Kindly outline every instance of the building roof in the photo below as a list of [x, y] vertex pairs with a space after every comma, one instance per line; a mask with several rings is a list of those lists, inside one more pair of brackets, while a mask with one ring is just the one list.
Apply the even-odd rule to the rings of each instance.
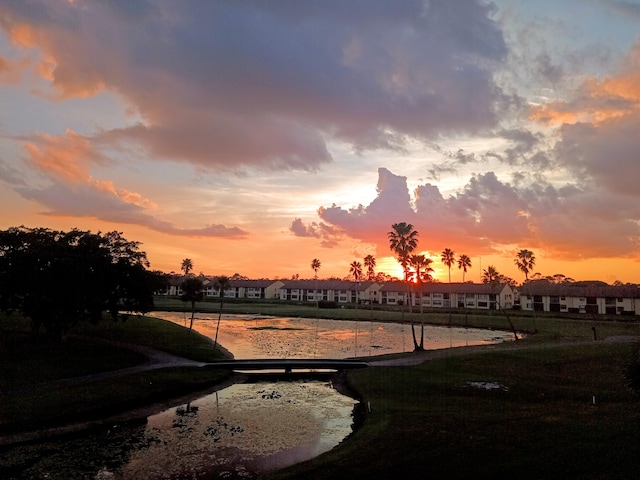
[[640, 298], [640, 288], [636, 285], [609, 285], [602, 282], [585, 282], [563, 283], [558, 284], [542, 280], [526, 281], [520, 289], [521, 295], [580, 297], [613, 298]]
[[283, 284], [282, 289], [300, 289], [315, 290], [316, 288], [319, 290], [331, 290], [335, 291], [342, 290], [364, 290], [373, 284], [373, 282], [367, 281], [356, 282], [349, 280], [322, 280], [282, 280]]

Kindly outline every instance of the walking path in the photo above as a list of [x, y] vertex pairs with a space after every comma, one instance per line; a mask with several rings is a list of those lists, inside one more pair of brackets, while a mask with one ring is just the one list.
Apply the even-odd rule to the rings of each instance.
[[[146, 356], [149, 360], [143, 364], [127, 368], [46, 382], [18, 387], [6, 391], [7, 394], [40, 391], [53, 387], [75, 386], [92, 382], [158, 369], [172, 367], [199, 367], [215, 364], [190, 360], [148, 347], [135, 344], [107, 341], [113, 345], [133, 350]], [[529, 350], [557, 348], [573, 345], [601, 343], [631, 343], [640, 341], [640, 336], [619, 336], [597, 341], [592, 341], [545, 343], [531, 343], [521, 340], [493, 344], [457, 347], [434, 350], [427, 350], [398, 358], [367, 361], [366, 358], [359, 358], [372, 367], [408, 366], [418, 365], [431, 360], [455, 356], [466, 355], [481, 352], [502, 350]]]

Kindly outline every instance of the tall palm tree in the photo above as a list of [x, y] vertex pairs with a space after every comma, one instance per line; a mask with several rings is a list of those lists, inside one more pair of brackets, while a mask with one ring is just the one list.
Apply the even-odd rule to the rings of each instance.
[[376, 261], [375, 257], [372, 255], [367, 255], [364, 259], [364, 265], [367, 269], [367, 280], [372, 282], [375, 277], [375, 273]]
[[449, 327], [451, 324], [452, 319], [451, 304], [452, 291], [451, 282], [451, 267], [455, 262], [454, 251], [446, 247], [441, 254], [441, 259], [442, 263], [448, 267], [449, 292], [448, 294], [449, 296], [448, 303], [449, 301]]
[[181, 270], [185, 272], [184, 273], [185, 277], [189, 276], [189, 272], [193, 269], [193, 263], [191, 259], [189, 258], [184, 258], [181, 264]]
[[484, 271], [483, 269], [482, 278], [483, 283], [491, 283], [495, 282], [499, 280], [500, 275], [496, 268], [492, 265], [489, 265]]
[[409, 260], [410, 264], [415, 270], [415, 278], [419, 293], [419, 299], [421, 319], [421, 338], [418, 350], [424, 350], [424, 322], [422, 317], [423, 311], [423, 307], [422, 294], [424, 281], [430, 281], [431, 277], [431, 272], [433, 272], [433, 268], [431, 267], [432, 261], [431, 259], [422, 254], [416, 255], [415, 254], [410, 256]]
[[318, 272], [321, 266], [321, 263], [319, 259], [315, 258], [314, 258], [311, 263], [311, 267], [314, 272], [315, 285], [314, 288], [314, 296], [316, 300], [316, 304], [317, 310], [319, 307], [319, 302], [317, 294]]
[[416, 249], [418, 242], [418, 232], [414, 229], [413, 225], [405, 222], [401, 222], [392, 225], [392, 230], [387, 234], [390, 244], [390, 249], [396, 254], [398, 262], [401, 264], [405, 276], [404, 280], [409, 281], [409, 256]]
[[354, 317], [355, 327], [355, 349], [354, 356], [358, 357], [357, 356], [358, 340], [358, 332], [357, 313], [359, 297], [359, 282], [362, 276], [362, 264], [358, 261], [353, 261], [350, 265], [349, 273], [353, 277], [356, 284], [356, 300], [355, 305], [356, 313]]
[[229, 277], [224, 275], [216, 277], [214, 284], [215, 288], [219, 291], [220, 303], [219, 316], [216, 329], [216, 333], [214, 341], [214, 346], [218, 345], [217, 344], [218, 333], [220, 324], [225, 295], [225, 291], [231, 287], [231, 282]]
[[454, 251], [448, 248], [445, 248], [441, 254], [441, 259], [442, 263], [448, 267], [448, 271], [449, 283], [451, 283], [451, 277], [450, 273], [451, 267], [455, 262], [455, 258]]
[[463, 284], [465, 280], [465, 275], [467, 271], [467, 269], [471, 267], [472, 265], [471, 259], [466, 254], [462, 254], [458, 259], [457, 264], [458, 264], [458, 268], [463, 270]]
[[[418, 233], [414, 228], [412, 224], [404, 222], [400, 222], [392, 225], [392, 230], [387, 233], [390, 244], [390, 248], [396, 255], [398, 261], [402, 266], [404, 273], [404, 278], [407, 288], [407, 302], [409, 305], [409, 310], [411, 315], [411, 307], [409, 276], [409, 258], [411, 254], [417, 246], [418, 242]], [[419, 346], [416, 339], [413, 317], [411, 323], [412, 336], [415, 350], [419, 350]]]
[[357, 310], [358, 298], [358, 290], [359, 282], [362, 276], [362, 264], [358, 261], [353, 261], [350, 266], [349, 274], [353, 277], [356, 284], [356, 308]]
[[525, 274], [525, 281], [529, 280], [528, 279], [528, 273], [532, 270], [535, 265], [535, 257], [532, 251], [525, 249], [521, 249], [517, 254], [514, 262], [519, 270]]
[[183, 292], [181, 298], [182, 301], [187, 302], [191, 302], [192, 311], [189, 329], [192, 329], [195, 313], [195, 308], [196, 302], [204, 300], [204, 286], [201, 279], [194, 277], [188, 277], [183, 282], [181, 286]]
[[[375, 274], [376, 260], [373, 255], [367, 255], [364, 259], [364, 265], [367, 269], [367, 281], [373, 282], [375, 278]], [[373, 299], [371, 298], [373, 291], [370, 285], [369, 303], [370, 307], [370, 312], [372, 318], [373, 316]]]

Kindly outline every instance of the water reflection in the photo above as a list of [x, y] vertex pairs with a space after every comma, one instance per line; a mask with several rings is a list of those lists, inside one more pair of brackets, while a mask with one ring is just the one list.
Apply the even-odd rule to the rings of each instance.
[[0, 477], [7, 480], [33, 478], [55, 480], [94, 479], [99, 480], [157, 480], [164, 479], [257, 478], [260, 473], [285, 467], [314, 457], [334, 447], [351, 433], [355, 400], [340, 394], [329, 383], [316, 380], [293, 382], [260, 381], [255, 383], [236, 384], [214, 393], [148, 417], [145, 426], [137, 421], [57, 439], [9, 447], [0, 451]]
[[[223, 315], [217, 341], [233, 354], [236, 359], [257, 358], [334, 358], [365, 357], [374, 355], [407, 352], [413, 349], [410, 325], [377, 322], [271, 317], [243, 315]], [[425, 349], [439, 349], [461, 346], [487, 344], [513, 340], [512, 332], [456, 327], [425, 326]], [[218, 314], [198, 314], [193, 329], [211, 338], [215, 338]], [[185, 321], [184, 313], [166, 312], [151, 312], [150, 316], [161, 318], [183, 325]], [[416, 327], [418, 337], [420, 327]]]
[[351, 432], [354, 400], [340, 394], [323, 382], [288, 382], [262, 383], [237, 384], [187, 404], [149, 417], [144, 435], [147, 448], [137, 450], [115, 478], [128, 479], [151, 478], [172, 478], [189, 472], [189, 478], [234, 477], [251, 478], [254, 474], [283, 467], [312, 458], [334, 447]]

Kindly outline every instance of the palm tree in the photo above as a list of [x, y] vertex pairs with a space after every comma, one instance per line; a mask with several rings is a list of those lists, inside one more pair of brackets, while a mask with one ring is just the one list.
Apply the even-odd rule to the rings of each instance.
[[194, 277], [188, 277], [183, 282], [181, 286], [183, 292], [181, 298], [182, 301], [191, 302], [192, 312], [190, 324], [189, 328], [192, 329], [195, 313], [195, 303], [203, 300], [204, 294], [203, 290], [204, 286], [201, 279]]
[[367, 280], [372, 282], [375, 277], [375, 273], [376, 261], [375, 257], [371, 255], [367, 255], [364, 259], [364, 265], [367, 269]]
[[392, 224], [392, 231], [388, 232], [387, 235], [390, 242], [390, 249], [396, 254], [398, 262], [400, 263], [403, 269], [405, 277], [405, 281], [409, 281], [409, 255], [414, 251], [417, 246], [419, 233], [414, 229], [413, 225], [405, 222]]
[[449, 277], [449, 283], [451, 283], [451, 278], [450, 273], [451, 267], [455, 262], [455, 260], [454, 251], [448, 248], [442, 251], [441, 258], [442, 263], [448, 267]]
[[[413, 225], [405, 222], [401, 222], [392, 225], [392, 230], [387, 233], [390, 244], [390, 249], [396, 254], [398, 262], [401, 264], [404, 272], [404, 280], [407, 286], [407, 292], [408, 296], [407, 301], [411, 313], [410, 285], [409, 284], [409, 260], [410, 254], [416, 249], [418, 242], [418, 232], [414, 229]], [[415, 350], [419, 350], [419, 346], [417, 342], [414, 328], [413, 317], [411, 323], [412, 336]]]
[[[367, 269], [367, 280], [371, 282], [375, 281], [375, 274], [376, 260], [373, 255], [367, 255], [364, 259], [364, 265]], [[373, 300], [371, 297], [373, 290], [370, 285], [369, 303], [370, 307], [370, 312], [372, 318], [373, 315]]]
[[514, 261], [518, 269], [525, 274], [525, 281], [529, 280], [528, 279], [528, 273], [531, 271], [535, 264], [535, 257], [532, 251], [525, 249], [521, 249], [517, 254]]
[[483, 283], [492, 283], [498, 281], [500, 275], [496, 268], [492, 265], [489, 265], [484, 271], [483, 269], [482, 278]]
[[311, 263], [311, 267], [314, 272], [315, 285], [314, 288], [314, 296], [316, 300], [316, 304], [317, 310], [319, 307], [319, 302], [317, 294], [317, 288], [318, 272], [321, 266], [321, 263], [319, 259], [315, 258], [314, 258]]
[[458, 268], [463, 270], [463, 284], [465, 280], [465, 275], [467, 271], [467, 269], [471, 267], [472, 265], [471, 259], [466, 254], [462, 254], [458, 259]]
[[217, 344], [218, 333], [221, 319], [221, 317], [225, 295], [225, 291], [231, 287], [230, 277], [224, 275], [216, 277], [214, 284], [217, 289], [218, 289], [220, 298], [220, 303], [219, 316], [216, 329], [216, 333], [214, 341], [214, 348]]
[[187, 258], [184, 258], [181, 264], [181, 268], [184, 272], [185, 277], [189, 276], [189, 272], [193, 269], [193, 263], [191, 259]]
[[354, 317], [355, 325], [355, 349], [354, 356], [358, 357], [357, 356], [358, 336], [357, 309], [358, 309], [359, 293], [359, 281], [362, 276], [362, 264], [358, 261], [353, 261], [350, 265], [349, 273], [353, 277], [356, 284], [356, 300], [355, 305], [356, 313]]
[[357, 310], [358, 298], [358, 287], [359, 281], [362, 276], [362, 264], [358, 261], [353, 261], [350, 266], [349, 274], [353, 277], [356, 284], [356, 308]]
[[424, 322], [422, 317], [423, 311], [422, 293], [423, 287], [423, 282], [432, 280], [430, 272], [434, 272], [431, 266], [432, 260], [421, 253], [420, 255], [411, 255], [409, 259], [410, 265], [414, 268], [415, 272], [416, 283], [420, 292], [419, 299], [421, 319], [421, 336], [419, 350], [424, 350]]

